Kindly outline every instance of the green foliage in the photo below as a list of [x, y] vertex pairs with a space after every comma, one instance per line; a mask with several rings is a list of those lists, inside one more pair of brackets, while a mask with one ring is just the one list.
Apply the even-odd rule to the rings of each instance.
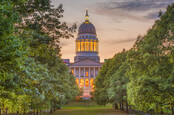
[[129, 57], [129, 60], [131, 60], [131, 65], [130, 63], [131, 70], [129, 73], [130, 77], [130, 81], [128, 89], [129, 99], [130, 103], [134, 105], [137, 109], [141, 110], [148, 111], [152, 109], [156, 111], [156, 112], [165, 111], [168, 109], [166, 108], [172, 108], [170, 109], [172, 112], [173, 104], [173, 92], [174, 94], [173, 85], [173, 78], [174, 80], [173, 73], [173, 63], [170, 58], [173, 58], [173, 41], [174, 36], [173, 32], [174, 32], [172, 25], [174, 25], [174, 20], [173, 22], [174, 16], [173, 14], [174, 10], [174, 5], [170, 5], [172, 6], [169, 6], [165, 14], [163, 14], [159, 20], [157, 20], [153, 27], [148, 31], [147, 35], [141, 38], [141, 40], [137, 42], [131, 53]]
[[97, 102], [103, 102], [100, 104], [105, 104], [111, 102], [117, 107], [118, 103], [120, 103], [120, 109], [125, 104], [130, 105], [135, 109], [146, 112], [153, 111], [158, 114], [161, 112], [166, 112], [166, 113], [170, 112], [174, 115], [174, 76], [173, 78], [174, 62], [173, 60], [174, 56], [174, 12], [174, 4], [168, 6], [166, 13], [160, 13], [159, 18], [155, 23], [151, 29], [149, 30], [145, 36], [138, 36], [137, 40], [135, 43], [133, 48], [128, 51], [124, 51], [115, 55], [113, 58], [105, 62], [99, 74], [96, 79], [95, 97]]
[[[60, 7], [56, 8], [51, 7], [50, 0], [17, 0], [13, 1], [9, 0], [0, 0], [0, 26], [1, 24], [0, 33], [0, 109], [4, 111], [7, 109], [9, 113], [25, 113], [31, 111], [41, 110], [48, 109], [54, 110], [58, 108], [67, 102], [75, 97], [78, 93], [78, 89], [76, 85], [74, 77], [70, 74], [68, 68], [62, 61], [60, 55], [59, 38], [68, 38], [72, 37], [72, 33], [75, 29], [73, 25], [73, 27], [68, 27], [65, 23], [60, 21], [60, 19], [63, 15], [62, 4]], [[47, 31], [43, 30], [44, 27]], [[32, 18], [29, 16], [33, 16]]]
[[108, 94], [110, 101], [116, 104], [120, 104], [127, 103], [127, 84], [129, 81], [129, 79], [126, 73], [127, 73], [128, 70], [129, 72], [129, 67], [126, 61], [127, 52], [124, 51], [120, 53], [115, 56], [114, 59], [116, 60], [117, 66], [120, 68], [115, 69], [115, 72], [111, 77], [109, 81], [110, 85], [108, 89], [106, 90], [108, 90]]
[[[122, 52], [117, 54], [111, 59], [107, 60], [101, 69], [100, 73], [99, 74], [96, 79], [95, 84], [96, 85], [95, 90], [94, 97], [95, 95], [95, 100], [96, 100], [98, 104], [106, 104], [110, 102], [114, 104], [116, 106], [118, 106], [118, 104], [123, 105], [121, 104], [127, 104], [127, 84], [129, 80], [128, 76], [126, 74], [127, 70], [128, 72], [129, 67], [126, 62], [127, 58], [126, 58], [128, 51], [127, 53], [124, 49]], [[124, 107], [120, 106], [121, 108], [119, 109], [124, 109], [122, 108]]]
[[111, 64], [110, 64], [112, 60], [110, 59], [108, 59], [103, 65], [98, 75], [95, 80], [95, 86], [94, 99], [98, 104], [105, 105], [107, 102], [108, 104], [107, 90], [106, 91], [107, 86], [106, 88], [106, 84], [105, 82], [108, 76], [106, 76], [108, 71], [109, 71], [110, 67]]

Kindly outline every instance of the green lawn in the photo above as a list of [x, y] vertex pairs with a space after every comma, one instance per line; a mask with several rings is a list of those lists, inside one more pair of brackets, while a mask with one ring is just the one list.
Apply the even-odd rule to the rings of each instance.
[[114, 108], [113, 110], [111, 105], [103, 106], [96, 105], [95, 103], [82, 103], [84, 102], [78, 103], [74, 102], [74, 103], [69, 104], [65, 106], [60, 110], [58, 110], [53, 114], [51, 115], [128, 115], [124, 113], [119, 111], [115, 111]]

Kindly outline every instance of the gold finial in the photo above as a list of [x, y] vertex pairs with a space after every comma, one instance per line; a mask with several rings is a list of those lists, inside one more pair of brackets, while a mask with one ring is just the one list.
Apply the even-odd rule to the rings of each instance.
[[86, 17], [89, 17], [88, 13], [88, 9], [86, 9]]
[[89, 23], [89, 18], [88, 9], [86, 9], [85, 22], [88, 23]]

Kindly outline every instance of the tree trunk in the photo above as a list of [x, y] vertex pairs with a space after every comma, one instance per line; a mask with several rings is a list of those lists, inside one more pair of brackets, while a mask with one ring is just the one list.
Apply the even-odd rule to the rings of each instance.
[[1, 115], [1, 107], [0, 109], [0, 115]]
[[8, 115], [8, 108], [6, 108], [5, 111], [5, 115]]
[[126, 112], [129, 113], [128, 102], [126, 100]]
[[19, 111], [18, 112], [17, 110], [16, 115], [19, 115]]
[[26, 113], [24, 108], [23, 115], [27, 114]]
[[124, 111], [124, 108], [123, 99], [121, 105], [122, 103], [122, 109], [120, 110]]
[[34, 108], [34, 115], [36, 115], [36, 110]]
[[161, 108], [161, 110], [160, 114], [164, 114], [163, 110]]
[[122, 105], [121, 102], [119, 103], [120, 107], [119, 109], [121, 110], [122, 109]]
[[114, 105], [115, 110], [118, 110], [118, 106], [116, 102]]
[[51, 108], [50, 111], [50, 113], [53, 113], [53, 108]]
[[172, 111], [171, 115], [174, 115], [174, 106], [172, 104], [171, 109], [171, 113]]
[[36, 113], [36, 115], [39, 115], [39, 112], [37, 108]]

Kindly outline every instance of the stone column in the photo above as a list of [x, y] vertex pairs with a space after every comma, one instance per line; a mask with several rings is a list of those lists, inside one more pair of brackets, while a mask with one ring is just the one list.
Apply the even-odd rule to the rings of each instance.
[[80, 66], [79, 68], [79, 76], [78, 76], [80, 79], [80, 74], [81, 74], [80, 70]]
[[96, 77], [95, 70], [95, 66], [94, 69], [94, 79]]
[[85, 86], [85, 77], [86, 71], [84, 66], [84, 68], [84, 88]]
[[80, 86], [80, 67], [78, 67], [79, 71], [78, 69], [79, 73], [78, 77], [79, 79], [79, 88]]
[[90, 88], [90, 83], [91, 75], [91, 71], [90, 66], [88, 72], [89, 70], [89, 78], [88, 76], [89, 80], [89, 86]]
[[74, 66], [74, 75], [76, 78], [76, 70]]

